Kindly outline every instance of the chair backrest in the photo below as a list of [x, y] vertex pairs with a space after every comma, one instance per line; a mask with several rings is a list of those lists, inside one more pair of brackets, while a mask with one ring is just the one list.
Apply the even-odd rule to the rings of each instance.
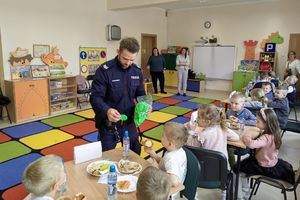
[[223, 190], [226, 190], [227, 177], [228, 173], [227, 166], [227, 159], [223, 153], [211, 150], [205, 149], [200, 147], [196, 147], [188, 146], [187, 148], [192, 151], [197, 158], [201, 166], [201, 171], [198, 182], [198, 187], [211, 189], [215, 188], [219, 188]]
[[295, 186], [297, 186], [300, 182], [300, 162], [299, 165], [298, 169], [295, 174]]
[[85, 77], [81, 75], [78, 75], [76, 76], [77, 90], [83, 90], [87, 89], [87, 86]]
[[88, 75], [86, 78], [87, 82], [89, 88], [91, 88], [91, 86], [95, 76], [93, 73], [92, 75]]
[[9, 104], [11, 102], [9, 98], [8, 97], [3, 95], [2, 89], [0, 86], [0, 106], [5, 106]]
[[82, 145], [76, 146], [74, 148], [74, 163], [77, 164], [88, 161], [93, 159], [100, 158], [102, 155], [102, 148], [101, 141], [97, 141], [99, 142], [95, 142]]
[[197, 191], [199, 175], [200, 175], [201, 168], [197, 158], [188, 148], [184, 147], [183, 148], [185, 151], [187, 158], [187, 173], [183, 184], [185, 187], [185, 189], [179, 193], [184, 196], [188, 199], [194, 199], [195, 196]]

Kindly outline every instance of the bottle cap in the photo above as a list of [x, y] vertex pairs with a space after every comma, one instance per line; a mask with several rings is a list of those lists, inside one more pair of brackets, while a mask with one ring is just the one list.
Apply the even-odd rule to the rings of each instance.
[[124, 133], [124, 137], [128, 137], [128, 132], [127, 129]]
[[115, 165], [111, 164], [113, 165], [110, 165], [110, 172], [116, 172]]

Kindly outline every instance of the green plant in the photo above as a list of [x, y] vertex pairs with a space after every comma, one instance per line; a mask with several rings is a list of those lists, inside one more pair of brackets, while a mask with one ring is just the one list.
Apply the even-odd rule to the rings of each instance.
[[200, 72], [201, 73], [197, 73], [196, 78], [197, 79], [201, 81], [204, 80], [206, 80], [206, 75], [204, 73]]

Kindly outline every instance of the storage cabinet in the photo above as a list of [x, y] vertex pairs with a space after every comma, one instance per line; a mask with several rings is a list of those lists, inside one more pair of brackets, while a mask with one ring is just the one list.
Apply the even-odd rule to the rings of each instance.
[[276, 52], [260, 52], [259, 60], [260, 62], [260, 68], [258, 68], [262, 71], [276, 71], [276, 64], [277, 56]]
[[5, 80], [5, 87], [6, 95], [11, 99], [11, 103], [7, 106], [11, 115], [12, 121], [19, 122], [37, 117], [46, 116], [44, 115], [49, 115], [49, 104], [48, 83], [48, 79], [39, 79], [33, 80], [32, 78], [28, 80]]
[[173, 87], [177, 87], [178, 80], [177, 75], [177, 71], [173, 70], [165, 70], [164, 74], [165, 80], [165, 86]]
[[49, 84], [49, 97], [50, 107], [49, 109], [51, 114], [59, 112], [64, 112], [66, 111], [75, 109], [77, 105], [77, 90], [76, 77], [74, 76], [67, 76], [63, 77], [54, 77], [48, 78]]
[[256, 75], [256, 72], [240, 71], [234, 71], [233, 75], [232, 90], [239, 91], [243, 91], [243, 88], [247, 87], [248, 84], [251, 79], [255, 79]]

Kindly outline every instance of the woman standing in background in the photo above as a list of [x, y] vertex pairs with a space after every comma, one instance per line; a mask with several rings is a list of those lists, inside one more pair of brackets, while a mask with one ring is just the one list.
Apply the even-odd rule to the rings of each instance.
[[178, 91], [177, 95], [180, 95], [181, 87], [183, 87], [183, 96], [186, 96], [187, 81], [188, 75], [188, 71], [190, 63], [190, 59], [188, 54], [188, 50], [187, 48], [183, 48], [180, 50], [180, 54], [177, 56], [176, 61], [176, 65], [178, 73]]
[[160, 89], [161, 93], [165, 94], [168, 93], [164, 91], [164, 84], [165, 80], [164, 75], [164, 70], [166, 67], [166, 63], [164, 57], [159, 54], [159, 51], [156, 47], [152, 49], [152, 55], [149, 57], [147, 65], [150, 70], [150, 73], [154, 89], [156, 95], [158, 93], [157, 86], [157, 78], [159, 81], [160, 85]]
[[300, 62], [296, 57], [296, 52], [294, 51], [290, 51], [288, 54], [288, 61], [286, 63], [286, 71], [284, 77], [285, 79], [287, 76], [294, 75], [296, 76], [300, 75]]

